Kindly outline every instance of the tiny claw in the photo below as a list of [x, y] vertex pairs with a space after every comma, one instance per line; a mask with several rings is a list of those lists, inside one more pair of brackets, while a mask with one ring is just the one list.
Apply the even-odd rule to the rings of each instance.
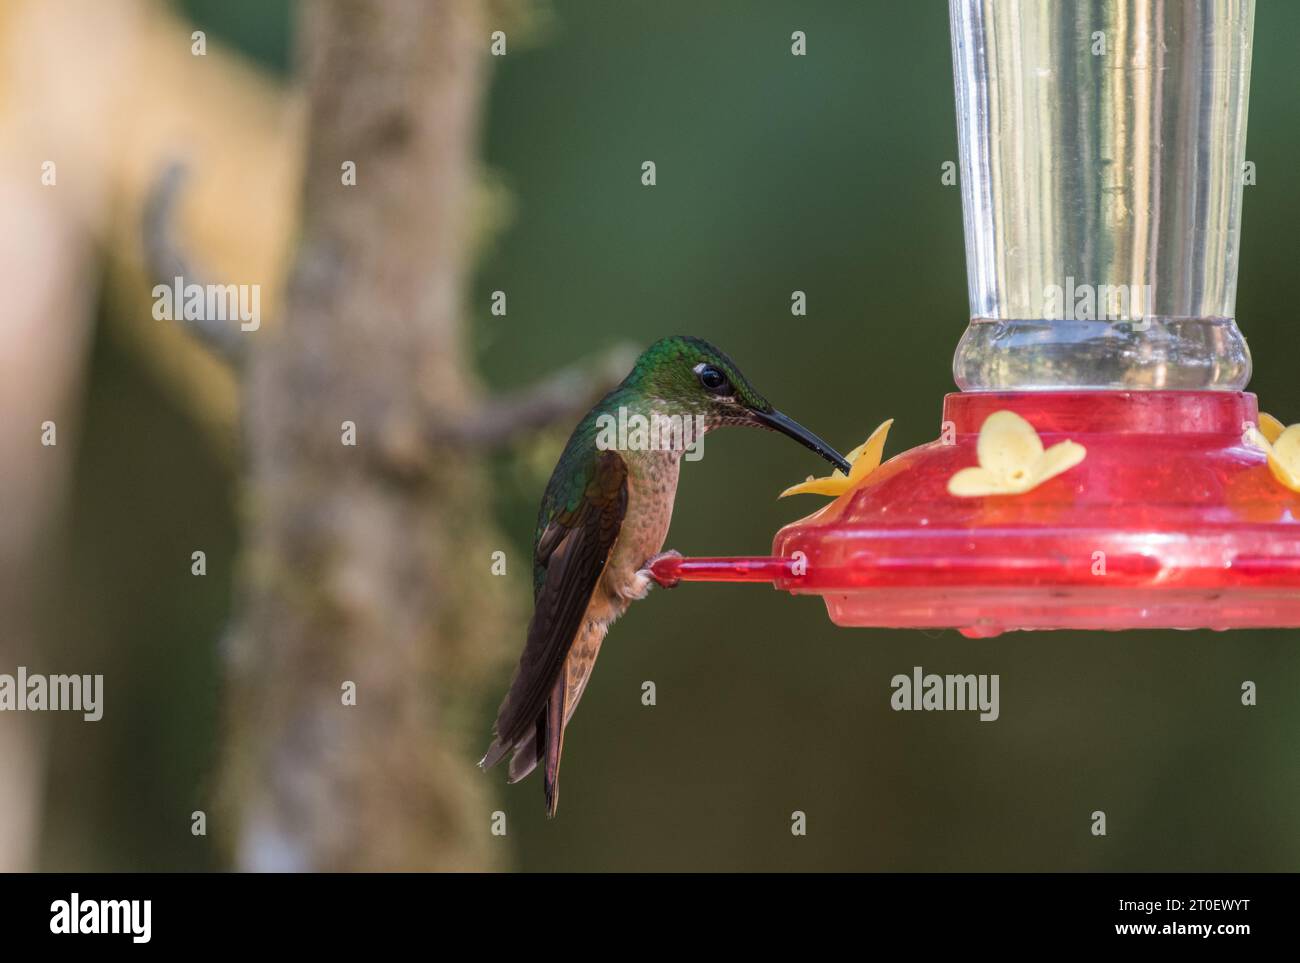
[[655, 555], [647, 560], [644, 567], [641, 571], [657, 584], [666, 589], [675, 588], [680, 582], [679, 569], [679, 562], [683, 557], [681, 553], [674, 550], [669, 550]]

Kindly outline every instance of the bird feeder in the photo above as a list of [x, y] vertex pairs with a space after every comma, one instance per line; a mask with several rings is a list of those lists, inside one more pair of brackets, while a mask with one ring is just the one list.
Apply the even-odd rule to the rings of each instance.
[[1234, 318], [1254, 0], [1195, 0], [1166, 4], [1053, 0], [949, 0], [971, 319], [953, 362], [959, 392], [945, 397], [937, 440], [891, 458], [812, 514], [780, 529], [767, 557], [660, 559], [653, 572], [663, 585], [685, 580], [766, 582], [794, 594], [821, 594], [836, 625], [955, 628], [975, 637], [1019, 629], [1227, 628], [1300, 626], [1300, 493], [1300, 483], [1260, 431], [1256, 398], [1245, 391], [1251, 358]]

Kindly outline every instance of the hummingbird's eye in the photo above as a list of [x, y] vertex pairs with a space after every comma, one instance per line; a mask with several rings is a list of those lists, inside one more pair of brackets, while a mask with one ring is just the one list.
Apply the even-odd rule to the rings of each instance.
[[731, 386], [728, 378], [723, 372], [711, 365], [701, 365], [696, 370], [700, 382], [705, 389], [714, 394], [722, 395], [731, 394]]

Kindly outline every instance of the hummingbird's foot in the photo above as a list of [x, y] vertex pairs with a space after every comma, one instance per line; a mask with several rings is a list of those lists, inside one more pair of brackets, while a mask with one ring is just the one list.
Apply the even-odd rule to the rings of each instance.
[[648, 582], [652, 581], [667, 590], [676, 587], [680, 581], [675, 572], [675, 566], [660, 563], [669, 560], [682, 558], [681, 553], [674, 550], [670, 550], [655, 555], [647, 560], [644, 567], [637, 574], [638, 578], [644, 576]]

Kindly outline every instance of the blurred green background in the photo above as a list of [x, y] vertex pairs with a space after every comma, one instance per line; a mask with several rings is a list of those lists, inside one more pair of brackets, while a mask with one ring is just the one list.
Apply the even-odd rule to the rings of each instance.
[[[1020, 633], [976, 642], [945, 633], [836, 629], [818, 601], [752, 587], [695, 585], [653, 594], [614, 629], [566, 742], [563, 811], [547, 824], [537, 780], [499, 789], [512, 865], [525, 870], [1294, 870], [1300, 867], [1300, 655], [1295, 632]], [[512, 218], [480, 264], [468, 304], [480, 368], [489, 385], [511, 387], [615, 342], [693, 333], [721, 344], [776, 404], [846, 450], [891, 416], [890, 454], [933, 438], [967, 309], [959, 189], [940, 184], [941, 163], [957, 158], [946, 4], [553, 0], [535, 36], [494, 61], [482, 157], [511, 195]], [[150, 370], [101, 323], [94, 350], [71, 514], [47, 608], [58, 635], [114, 671], [113, 711], [96, 727], [56, 718], [41, 865], [49, 869], [196, 869], [216, 866], [215, 852], [175, 814], [206, 807], [217, 757], [221, 634], [228, 609], [236, 531], [234, 479]], [[1294, 72], [1300, 5], [1263, 3], [1257, 11], [1248, 151], [1259, 181], [1247, 189], [1237, 317], [1251, 342], [1262, 406], [1289, 421], [1300, 419], [1293, 349], [1300, 110]], [[764, 553], [778, 527], [815, 506], [774, 498], [818, 466], [796, 448], [757, 431], [711, 436], [704, 461], [685, 467], [668, 546], [689, 554]], [[176, 8], [268, 70], [289, 76], [293, 16], [288, 0], [186, 0]], [[890, 711], [890, 677], [917, 664], [930, 671], [1000, 673], [1002, 718]], [[512, 558], [527, 558], [536, 503], [562, 433], [494, 464], [493, 497]], [[208, 546], [209, 578], [193, 579], [184, 565], [194, 545]], [[790, 292], [808, 292], [808, 318], [790, 317]], [[500, 691], [482, 696], [484, 745]], [[489, 292], [508, 292], [508, 317], [490, 315]], [[1259, 706], [1239, 705], [1244, 679], [1259, 684]], [[808, 56], [790, 56], [791, 31], [806, 31]], [[1092, 810], [1107, 812], [1107, 838], [1090, 835]], [[639, 185], [642, 161], [656, 161], [658, 186]], [[791, 836], [791, 811], [807, 813], [807, 837]], [[658, 705], [641, 705], [642, 681], [656, 682]]]

